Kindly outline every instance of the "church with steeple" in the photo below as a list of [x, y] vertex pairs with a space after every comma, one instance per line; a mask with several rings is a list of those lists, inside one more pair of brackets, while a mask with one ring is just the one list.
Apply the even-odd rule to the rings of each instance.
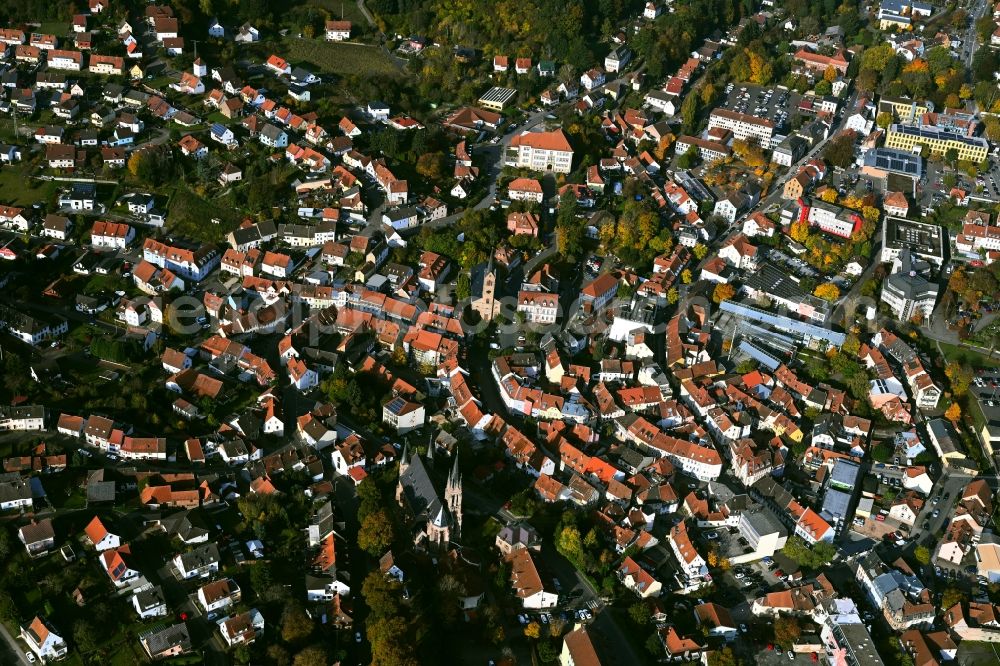
[[396, 498], [408, 519], [412, 530], [413, 543], [418, 549], [446, 551], [451, 543], [459, 542], [462, 525], [462, 480], [456, 453], [444, 487], [443, 498], [438, 492], [431, 475], [434, 464], [433, 442], [426, 460], [418, 455], [411, 456], [406, 445], [400, 459]]

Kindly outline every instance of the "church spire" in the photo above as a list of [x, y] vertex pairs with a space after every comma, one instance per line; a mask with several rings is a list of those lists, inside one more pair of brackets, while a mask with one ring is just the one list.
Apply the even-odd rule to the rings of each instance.
[[445, 491], [445, 501], [453, 520], [453, 524], [451, 536], [451, 541], [456, 541], [460, 538], [462, 526], [462, 487], [461, 474], [458, 463], [458, 453], [456, 449], [454, 455], [454, 463], [449, 475]]
[[448, 482], [449, 486], [461, 486], [461, 475], [458, 463], [458, 454], [456, 449], [454, 456], [454, 463], [452, 469], [449, 474]]

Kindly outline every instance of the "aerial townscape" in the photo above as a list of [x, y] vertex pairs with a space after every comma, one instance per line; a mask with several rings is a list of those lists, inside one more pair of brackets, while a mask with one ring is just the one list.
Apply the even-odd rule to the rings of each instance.
[[699, 662], [707, 666], [976, 666], [1000, 663], [1000, 243], [1000, 0], [569, 0], [286, 0], [2, 0], [0, 39], [0, 664], [337, 666], [635, 666]]

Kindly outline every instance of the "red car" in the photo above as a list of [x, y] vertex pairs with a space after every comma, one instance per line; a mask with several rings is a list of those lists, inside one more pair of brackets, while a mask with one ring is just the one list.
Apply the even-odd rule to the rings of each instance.
[[781, 569], [777, 569], [774, 573], [777, 578], [781, 578], [785, 575]]

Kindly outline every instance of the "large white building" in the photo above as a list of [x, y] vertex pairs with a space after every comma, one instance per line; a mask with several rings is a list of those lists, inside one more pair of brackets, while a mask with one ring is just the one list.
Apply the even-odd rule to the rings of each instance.
[[905, 322], [919, 314], [926, 318], [933, 312], [939, 289], [938, 284], [928, 280], [914, 270], [908, 250], [904, 250], [900, 256], [898, 264], [893, 265], [899, 267], [884, 282], [880, 299], [887, 304], [898, 319]]
[[860, 228], [861, 221], [857, 214], [849, 210], [825, 202], [817, 199], [811, 202], [807, 208], [806, 219], [811, 226], [817, 227], [824, 232], [844, 238], [850, 238], [853, 232]]
[[559, 302], [558, 295], [546, 292], [536, 291], [520, 291], [518, 297], [517, 312], [523, 313], [525, 322], [547, 324], [556, 322], [559, 312]]
[[735, 112], [725, 109], [717, 108], [710, 114], [708, 129], [722, 128], [731, 131], [736, 139], [744, 140], [755, 139], [762, 148], [768, 149], [772, 148], [772, 141], [774, 134], [774, 123], [766, 119]]
[[507, 158], [507, 165], [539, 171], [549, 171], [557, 173], [569, 173], [572, 167], [573, 149], [561, 128], [550, 132], [526, 132], [512, 139]]

